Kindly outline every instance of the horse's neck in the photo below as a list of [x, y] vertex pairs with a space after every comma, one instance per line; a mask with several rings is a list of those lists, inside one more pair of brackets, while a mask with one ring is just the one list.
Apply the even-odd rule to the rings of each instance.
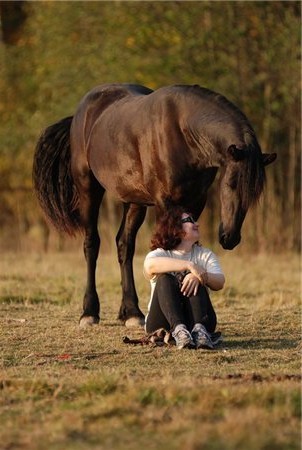
[[209, 136], [208, 134], [195, 131], [194, 129], [186, 128], [184, 131], [185, 138], [188, 144], [189, 150], [194, 160], [198, 162], [198, 166], [200, 170], [215, 167], [217, 168], [224, 164], [225, 158], [222, 149], [218, 146], [216, 141]]
[[[230, 115], [227, 111], [217, 109], [209, 109], [206, 114], [204, 106], [203, 107], [187, 118], [187, 124], [184, 128], [184, 134], [192, 152], [195, 152], [195, 156], [199, 161], [200, 167], [220, 167], [226, 164], [227, 156], [227, 150], [232, 144], [241, 147], [245, 145], [243, 137], [242, 123]], [[248, 124], [244, 124], [246, 128]]]

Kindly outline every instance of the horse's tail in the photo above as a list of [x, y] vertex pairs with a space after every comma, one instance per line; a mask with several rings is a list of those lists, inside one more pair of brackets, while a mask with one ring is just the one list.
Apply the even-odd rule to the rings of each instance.
[[71, 171], [70, 132], [72, 117], [66, 117], [60, 121], [46, 128], [38, 140], [34, 156], [33, 165], [33, 184], [40, 204], [43, 210], [52, 223], [59, 231], [63, 231], [71, 235], [76, 233], [81, 227], [78, 206], [79, 199], [72, 176]]

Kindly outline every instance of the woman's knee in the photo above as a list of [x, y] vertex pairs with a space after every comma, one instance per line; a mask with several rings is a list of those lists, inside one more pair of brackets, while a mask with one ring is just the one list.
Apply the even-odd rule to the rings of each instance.
[[177, 282], [176, 277], [169, 273], [164, 273], [159, 275], [157, 280], [156, 283], [156, 288], [159, 289], [160, 289], [169, 285], [177, 285]]
[[197, 296], [204, 297], [208, 299], [209, 299], [209, 294], [207, 288], [203, 285], [199, 285], [197, 293]]

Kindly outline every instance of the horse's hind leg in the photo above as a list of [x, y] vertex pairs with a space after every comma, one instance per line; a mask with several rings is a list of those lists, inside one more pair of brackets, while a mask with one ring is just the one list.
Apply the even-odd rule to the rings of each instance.
[[100, 239], [98, 231], [98, 218], [100, 205], [105, 191], [90, 171], [80, 177], [77, 185], [79, 193], [80, 202], [79, 207], [82, 224], [85, 231], [84, 250], [87, 268], [87, 280], [85, 293], [83, 303], [83, 313], [80, 319], [80, 326], [83, 327], [89, 325], [97, 324], [100, 319], [99, 315], [100, 309], [100, 305], [98, 295], [96, 289], [95, 274], [96, 270], [96, 266], [100, 245]]
[[121, 225], [116, 238], [118, 257], [121, 271], [122, 291], [122, 301], [119, 313], [119, 319], [124, 321], [126, 326], [138, 326], [144, 324], [144, 315], [140, 310], [138, 304], [138, 299], [134, 283], [133, 268], [133, 259], [135, 248], [135, 241], [137, 233], [145, 218], [146, 212], [146, 207], [133, 204], [124, 204], [124, 213]]

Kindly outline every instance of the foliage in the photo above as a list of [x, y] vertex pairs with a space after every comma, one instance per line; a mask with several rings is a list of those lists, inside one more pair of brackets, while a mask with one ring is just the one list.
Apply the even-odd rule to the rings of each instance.
[[[300, 2], [177, 2], [126, 2], [122, 1], [104, 2], [50, 2], [25, 2], [26, 21], [15, 45], [0, 43], [0, 87], [2, 94], [0, 102], [1, 123], [0, 128], [1, 147], [0, 152], [0, 192], [6, 223], [10, 224], [13, 215], [13, 192], [9, 201], [1, 193], [4, 188], [31, 187], [31, 164], [34, 146], [41, 131], [52, 122], [73, 113], [82, 96], [95, 85], [110, 82], [135, 82], [154, 88], [170, 84], [200, 84], [222, 93], [241, 107], [253, 124], [264, 151], [278, 151], [278, 162], [268, 170], [268, 193], [258, 214], [259, 229], [250, 237], [255, 248], [264, 246], [268, 236], [274, 246], [282, 241], [289, 248], [300, 246], [300, 217], [293, 212], [300, 210]], [[206, 228], [213, 229], [218, 219], [216, 194], [214, 190], [208, 201], [213, 215], [208, 218]], [[274, 237], [266, 228], [277, 217]], [[21, 217], [27, 214], [21, 209]], [[256, 222], [253, 214], [251, 222]]]

